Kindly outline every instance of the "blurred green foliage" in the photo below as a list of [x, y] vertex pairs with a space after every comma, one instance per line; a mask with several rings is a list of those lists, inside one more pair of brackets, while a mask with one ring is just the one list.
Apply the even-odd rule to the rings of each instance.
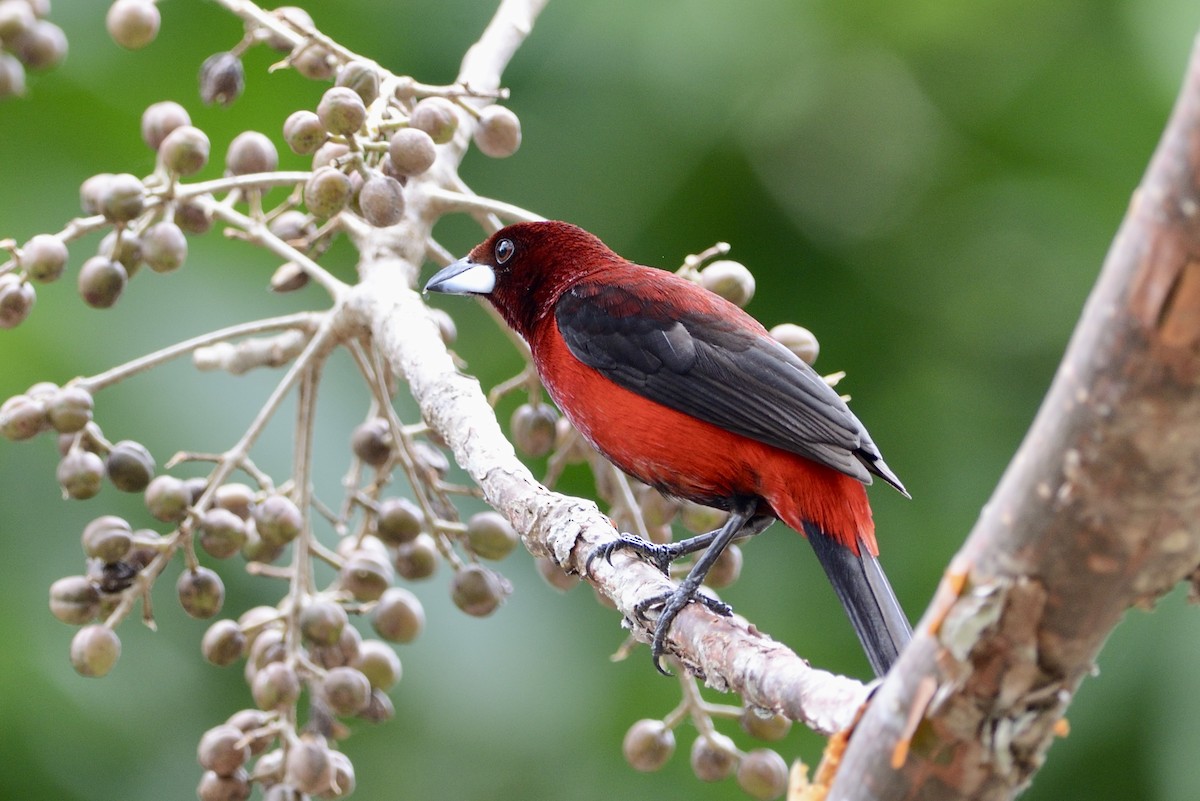
[[[914, 496], [910, 503], [881, 486], [872, 491], [886, 566], [912, 617], [919, 615], [1035, 412], [1098, 267], [1167, 116], [1200, 16], [1200, 7], [1178, 0], [980, 0], [802, 0], [570, 3], [552, 2], [504, 78], [524, 127], [524, 148], [508, 161], [469, 154], [462, 173], [477, 191], [588, 227], [629, 258], [665, 268], [721, 239], [755, 272], [760, 292], [749, 309], [766, 323], [801, 322], [821, 337], [823, 371], [848, 370], [843, 389]], [[621, 734], [636, 718], [662, 716], [677, 702], [677, 687], [653, 672], [644, 649], [622, 664], [607, 660], [623, 638], [617, 618], [581, 588], [561, 597], [539, 580], [520, 552], [501, 566], [518, 588], [510, 602], [488, 621], [469, 619], [447, 603], [446, 571], [415, 588], [430, 613], [427, 634], [401, 651], [406, 676], [394, 693], [396, 721], [358, 730], [348, 742], [361, 798], [598, 799], [617, 797], [743, 798], [731, 782], [705, 786], [689, 775], [687, 726], [674, 760], [658, 775], [637, 775], [621, 761]], [[106, 511], [138, 515], [138, 502], [108, 490], [89, 504], [59, 501], [50, 441], [0, 445], [0, 760], [0, 797], [29, 799], [192, 798], [198, 735], [250, 701], [238, 669], [211, 668], [198, 657], [203, 623], [184, 618], [165, 587], [157, 594], [158, 633], [127, 622], [122, 659], [113, 674], [100, 682], [75, 676], [66, 658], [71, 631], [50, 617], [44, 601], [51, 580], [81, 570], [78, 533], [89, 518]], [[237, 42], [241, 26], [210, 3], [163, 2], [164, 31], [148, 50], [124, 53], [104, 35], [104, 3], [56, 3], [53, 18], [70, 36], [71, 55], [59, 70], [31, 77], [29, 97], [0, 105], [0, 237], [56, 230], [77, 211], [77, 184], [97, 171], [148, 173], [154, 161], [137, 134], [141, 109], [167, 97], [184, 103], [214, 142], [214, 176], [229, 138], [248, 127], [276, 135], [288, 112], [314, 107], [321, 88], [287, 71], [266, 73], [273, 55], [257, 48], [247, 58], [247, 94], [230, 109], [202, 107], [194, 78], [202, 59]], [[1151, 615], [1136, 613], [1117, 630], [1070, 712], [1071, 735], [1053, 747], [1028, 799], [1107, 798], [1191, 801], [1200, 796], [1200, 697], [1193, 678], [1200, 624], [1177, 593]], [[188, 266], [177, 275], [141, 275], [114, 311], [93, 312], [76, 298], [72, 279], [44, 289], [28, 324], [0, 335], [0, 398], [40, 380], [65, 381], [218, 325], [322, 303], [317, 290], [279, 300], [263, 290], [273, 262], [263, 254], [214, 234], [194, 241]], [[251, 418], [277, 376], [199, 376], [183, 363], [100, 395], [97, 414], [110, 438], [141, 438], [162, 461], [177, 449], [225, 449]], [[743, 579], [723, 595], [742, 613], [822, 667], [864, 675], [867, 670], [852, 633], [804, 543], [778, 527], [747, 548]], [[425, 82], [449, 82], [494, 8], [481, 0], [345, 0], [310, 5], [319, 26], [348, 46]], [[332, 497], [347, 453], [346, 435], [367, 408], [349, 365], [337, 363], [323, 389], [317, 491]], [[480, 309], [459, 301], [460, 351], [488, 387], [519, 369], [519, 360]], [[230, 569], [228, 612], [278, 597]], [[270, 470], [288, 465], [291, 433], [285, 419], [255, 456]], [[472, 224], [446, 220], [437, 234], [458, 253], [480, 238]], [[795, 730], [780, 751], [815, 762], [822, 741]], [[355, 254], [341, 248], [332, 261], [348, 277]], [[572, 473], [570, 489], [589, 491], [584, 475]], [[75, 267], [96, 243], [73, 247]]]

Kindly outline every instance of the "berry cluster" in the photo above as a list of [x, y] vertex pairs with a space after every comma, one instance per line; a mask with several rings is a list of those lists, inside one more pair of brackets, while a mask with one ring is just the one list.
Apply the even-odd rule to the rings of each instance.
[[67, 56], [68, 42], [63, 30], [47, 19], [50, 11], [50, 0], [0, 0], [0, 99], [24, 95], [26, 70], [42, 71], [54, 68]]

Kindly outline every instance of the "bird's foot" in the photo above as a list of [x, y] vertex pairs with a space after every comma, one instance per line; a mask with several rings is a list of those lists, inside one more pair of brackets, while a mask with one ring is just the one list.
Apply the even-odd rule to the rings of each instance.
[[648, 620], [646, 613], [652, 608], [663, 606], [654, 625], [654, 631], [651, 642], [652, 662], [657, 671], [665, 675], [671, 675], [662, 665], [661, 660], [666, 650], [666, 641], [670, 628], [678, 614], [692, 601], [700, 603], [715, 614], [725, 617], [732, 615], [732, 607], [725, 603], [700, 591], [698, 585], [692, 585], [686, 580], [673, 591], [655, 596], [638, 603], [634, 609], [634, 615], [643, 621]]
[[599, 557], [611, 564], [613, 555], [620, 550], [632, 550], [665, 574], [669, 573], [670, 564], [685, 553], [672, 544], [655, 544], [636, 535], [621, 533], [617, 539], [599, 546], [592, 551], [587, 558], [585, 568], [589, 573], [593, 561]]

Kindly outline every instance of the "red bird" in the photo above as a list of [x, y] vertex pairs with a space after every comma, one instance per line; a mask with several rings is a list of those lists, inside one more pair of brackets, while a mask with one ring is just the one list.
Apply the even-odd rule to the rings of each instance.
[[727, 522], [718, 530], [674, 544], [656, 545], [628, 535], [599, 554], [609, 559], [616, 548], [632, 548], [664, 570], [679, 556], [705, 549], [680, 587], [637, 610], [663, 605], [651, 644], [657, 668], [673, 618], [693, 599], [727, 615], [729, 608], [697, 592], [706, 572], [733, 539], [759, 533], [777, 518], [808, 538], [851, 620], [877, 675], [885, 674], [911, 636], [911, 628], [877, 560], [878, 551], [865, 487], [875, 474], [908, 496], [857, 418], [822, 378], [738, 307], [681, 276], [626, 261], [585, 230], [561, 221], [518, 223], [502, 229], [427, 282], [426, 291], [486, 296], [506, 321], [529, 344], [539, 377], [557, 405], [580, 433], [621, 470], [668, 495], [729, 511]]

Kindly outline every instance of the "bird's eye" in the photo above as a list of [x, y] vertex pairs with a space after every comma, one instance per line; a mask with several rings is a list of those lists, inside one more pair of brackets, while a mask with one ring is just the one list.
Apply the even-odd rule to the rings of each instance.
[[513, 243], [510, 239], [501, 239], [496, 244], [494, 250], [496, 260], [498, 264], [503, 264], [509, 260], [515, 251], [515, 247]]

